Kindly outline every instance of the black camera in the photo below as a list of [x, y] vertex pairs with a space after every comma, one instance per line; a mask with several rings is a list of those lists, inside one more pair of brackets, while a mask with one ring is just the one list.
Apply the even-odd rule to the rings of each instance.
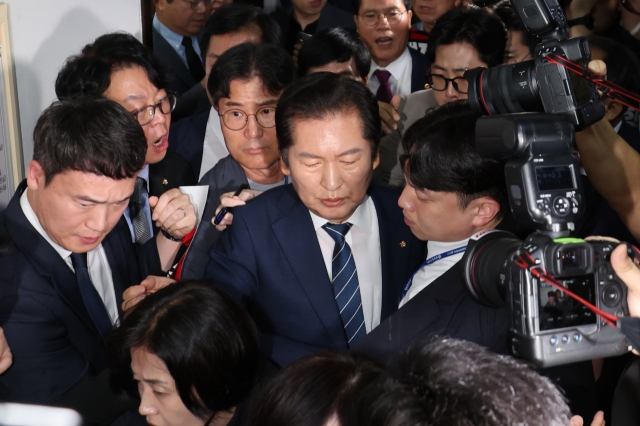
[[594, 84], [577, 75], [572, 75], [567, 69], [549, 60], [549, 55], [556, 55], [578, 64], [586, 66], [591, 56], [589, 45], [585, 37], [569, 39], [565, 15], [557, 0], [511, 0], [516, 10], [529, 32], [540, 37], [541, 43], [535, 48], [534, 59], [514, 64], [497, 66], [489, 69], [481, 68], [466, 71], [464, 76], [469, 82], [468, 97], [471, 107], [479, 113], [491, 115], [525, 112], [544, 112], [562, 115], [568, 118], [577, 130], [581, 130], [602, 119], [604, 115], [604, 108]]
[[621, 354], [629, 351], [630, 347], [619, 330], [598, 319], [586, 306], [540, 278], [539, 271], [546, 271], [558, 280], [562, 287], [602, 310], [618, 317], [628, 315], [626, 304], [627, 288], [614, 273], [609, 261], [610, 254], [617, 244], [609, 242], [587, 242], [569, 237], [574, 222], [584, 210], [579, 164], [570, 151], [574, 133], [573, 125], [564, 116], [538, 113], [481, 117], [476, 124], [476, 145], [481, 158], [507, 159], [505, 171], [511, 208], [518, 221], [535, 225], [539, 229], [523, 242], [507, 232], [490, 232], [470, 242], [463, 258], [466, 284], [470, 292], [481, 302], [494, 307], [507, 306], [511, 315], [510, 337], [513, 354], [544, 367]]

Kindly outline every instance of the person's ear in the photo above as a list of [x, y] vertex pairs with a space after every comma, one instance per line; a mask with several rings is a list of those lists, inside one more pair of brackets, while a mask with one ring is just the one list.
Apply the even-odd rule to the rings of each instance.
[[499, 213], [501, 208], [499, 202], [489, 197], [480, 197], [480, 198], [473, 200], [467, 208], [471, 208], [473, 216], [472, 224], [477, 227], [483, 227], [492, 222]]
[[288, 176], [292, 175], [291, 174], [290, 168], [286, 165], [284, 160], [281, 155], [280, 164], [281, 170], [284, 175]]
[[458, 7], [462, 4], [462, 0], [456, 0], [454, 3], [454, 7]]
[[44, 188], [46, 184], [46, 180], [44, 171], [42, 166], [37, 160], [31, 160], [28, 166], [27, 175], [27, 185], [30, 190], [35, 191], [39, 189]]
[[376, 149], [376, 154], [372, 164], [372, 170], [374, 170], [379, 166], [380, 162], [380, 154], [378, 149]]
[[605, 107], [605, 114], [604, 118], [608, 121], [611, 122], [615, 120], [623, 113], [624, 107], [620, 102], [613, 99], [605, 96], [602, 100]]

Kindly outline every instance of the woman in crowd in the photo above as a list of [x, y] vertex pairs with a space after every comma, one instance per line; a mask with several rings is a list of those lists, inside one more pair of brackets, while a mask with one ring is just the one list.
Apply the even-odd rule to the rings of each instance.
[[160, 426], [226, 426], [233, 416], [235, 407], [250, 393], [255, 381], [259, 356], [256, 328], [248, 314], [227, 295], [210, 284], [198, 281], [184, 281], [168, 286], [147, 297], [127, 316], [108, 339], [109, 357], [115, 383], [122, 389], [140, 396], [139, 413], [146, 417], [148, 423]]

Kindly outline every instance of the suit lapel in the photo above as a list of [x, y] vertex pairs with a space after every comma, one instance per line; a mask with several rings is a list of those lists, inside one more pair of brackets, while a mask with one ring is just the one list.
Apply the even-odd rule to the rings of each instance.
[[188, 68], [184, 63], [182, 59], [169, 43], [162, 36], [154, 27], [153, 32], [153, 38], [154, 48], [161, 52], [160, 56], [164, 56], [168, 59], [166, 65], [174, 71], [177, 78], [179, 78], [183, 83], [189, 87], [193, 86], [197, 83]]
[[6, 228], [14, 243], [22, 253], [32, 264], [39, 275], [49, 278], [55, 290], [65, 302], [82, 320], [92, 330], [99, 336], [99, 332], [95, 326], [86, 308], [79, 289], [75, 275], [67, 264], [46, 240], [34, 229], [25, 216], [20, 205], [20, 198], [26, 187], [26, 179], [20, 185], [5, 212]]
[[285, 214], [282, 218], [272, 224], [272, 229], [300, 285], [304, 290], [316, 313], [338, 348], [346, 350], [348, 346], [341, 318], [334, 297], [330, 281], [310, 215], [308, 210], [297, 196], [292, 187], [279, 200], [278, 206]]

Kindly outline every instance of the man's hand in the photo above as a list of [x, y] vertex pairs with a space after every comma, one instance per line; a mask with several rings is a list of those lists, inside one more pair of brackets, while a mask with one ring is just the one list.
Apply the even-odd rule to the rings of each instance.
[[[263, 191], [247, 189], [244, 189], [239, 196], [234, 196], [234, 192], [223, 193], [220, 198], [221, 203], [216, 210], [216, 214], [212, 220], [212, 224], [215, 217], [222, 208], [229, 207], [235, 207], [241, 205], [245, 205], [247, 201], [254, 198], [262, 193]], [[216, 225], [214, 224], [217, 230], [221, 232], [228, 226], [232, 224], [233, 219], [233, 215], [230, 211], [224, 217], [220, 224]]]
[[[591, 426], [605, 426], [604, 415], [603, 411], [598, 411], [595, 415], [593, 420], [591, 424]], [[573, 416], [570, 421], [570, 426], [582, 426], [584, 425], [584, 421], [581, 416]]]
[[154, 276], [148, 276], [138, 285], [132, 286], [126, 289], [123, 294], [123, 298], [122, 309], [125, 313], [129, 310], [134, 307], [143, 299], [148, 295], [153, 293], [176, 281], [168, 277]]
[[382, 129], [384, 133], [389, 134], [396, 130], [397, 126], [396, 122], [401, 118], [397, 112], [400, 104], [401, 98], [399, 95], [395, 95], [392, 99], [390, 104], [378, 101], [379, 111], [381, 122]]
[[0, 328], [0, 374], [4, 373], [12, 364], [12, 354], [10, 348], [6, 339], [2, 328]]
[[636, 317], [640, 317], [640, 269], [638, 268], [627, 254], [627, 245], [621, 244], [611, 253], [611, 263], [614, 270], [620, 279], [625, 283], [628, 288], [628, 294], [627, 299], [630, 315]]
[[195, 207], [191, 204], [189, 196], [182, 193], [179, 189], [175, 188], [163, 193], [159, 198], [154, 196], [149, 198], [149, 204], [153, 210], [152, 219], [157, 226], [167, 231], [172, 235], [179, 238], [183, 237], [193, 230], [197, 222]]

